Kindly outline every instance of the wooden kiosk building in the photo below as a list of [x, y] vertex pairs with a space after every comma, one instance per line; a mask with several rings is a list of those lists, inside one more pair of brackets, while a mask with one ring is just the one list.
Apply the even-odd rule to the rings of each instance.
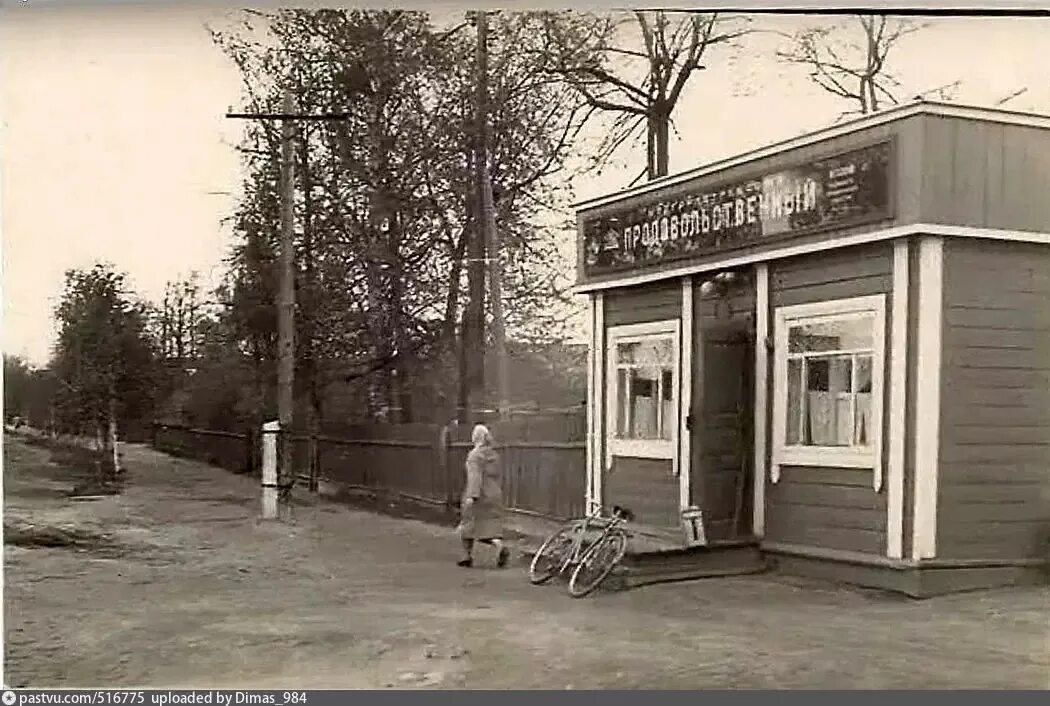
[[587, 500], [632, 507], [641, 530], [678, 549], [703, 552], [730, 542], [756, 547], [784, 570], [921, 595], [1044, 579], [1050, 556], [1050, 117], [919, 101], [578, 205], [578, 290], [589, 296], [592, 326]]

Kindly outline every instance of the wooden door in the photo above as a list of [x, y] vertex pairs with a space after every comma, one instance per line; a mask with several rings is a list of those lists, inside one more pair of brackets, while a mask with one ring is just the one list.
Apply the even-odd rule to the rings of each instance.
[[704, 508], [705, 526], [709, 540], [732, 539], [750, 534], [752, 505], [751, 473], [753, 401], [752, 384], [754, 361], [753, 336], [749, 317], [723, 323], [709, 320], [703, 334], [703, 349], [700, 362], [703, 385], [698, 429], [695, 425], [692, 433], [699, 436], [700, 454], [692, 470], [694, 502]]

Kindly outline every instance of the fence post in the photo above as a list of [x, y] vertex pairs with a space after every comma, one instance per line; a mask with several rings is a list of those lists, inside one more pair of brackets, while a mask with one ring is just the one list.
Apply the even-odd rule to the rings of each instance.
[[450, 435], [449, 426], [446, 424], [441, 427], [437, 436], [437, 442], [435, 450], [435, 464], [437, 471], [436, 477], [441, 479], [444, 487], [445, 502], [446, 506], [450, 511], [453, 507], [454, 501], [450, 474], [449, 469], [449, 449]]
[[277, 478], [277, 449], [280, 426], [279, 421], [271, 421], [263, 424], [262, 445], [262, 513], [263, 519], [277, 519], [278, 515], [277, 501], [278, 497]]
[[253, 461], [255, 444], [256, 433], [254, 425], [248, 424], [244, 437], [243, 462], [243, 473], [246, 475], [251, 475], [254, 469], [254, 465]]
[[319, 489], [319, 479], [320, 449], [318, 441], [318, 435], [315, 430], [311, 429], [308, 433], [307, 451], [308, 461], [307, 459], [309, 476], [308, 485], [308, 491], [316, 493]]

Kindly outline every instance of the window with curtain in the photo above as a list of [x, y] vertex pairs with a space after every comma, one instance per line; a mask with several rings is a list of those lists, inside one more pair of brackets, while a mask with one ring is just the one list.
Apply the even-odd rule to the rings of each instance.
[[775, 354], [775, 431], [779, 445], [779, 457], [785, 462], [797, 461], [804, 464], [864, 466], [874, 462], [874, 446], [880, 441], [881, 407], [877, 402], [881, 394], [882, 376], [884, 311], [881, 297], [867, 297], [858, 299], [778, 308]]
[[677, 406], [677, 387], [678, 333], [675, 321], [610, 328], [610, 387], [609, 405], [612, 452], [617, 455], [670, 458], [673, 451], [672, 443], [678, 423]]

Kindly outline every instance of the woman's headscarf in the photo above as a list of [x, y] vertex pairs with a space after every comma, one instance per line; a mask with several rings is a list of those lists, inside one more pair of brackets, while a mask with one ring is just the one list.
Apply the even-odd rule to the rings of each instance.
[[481, 424], [477, 424], [473, 429], [472, 434], [472, 442], [475, 448], [490, 447], [493, 445], [493, 439], [491, 433], [487, 427]]

